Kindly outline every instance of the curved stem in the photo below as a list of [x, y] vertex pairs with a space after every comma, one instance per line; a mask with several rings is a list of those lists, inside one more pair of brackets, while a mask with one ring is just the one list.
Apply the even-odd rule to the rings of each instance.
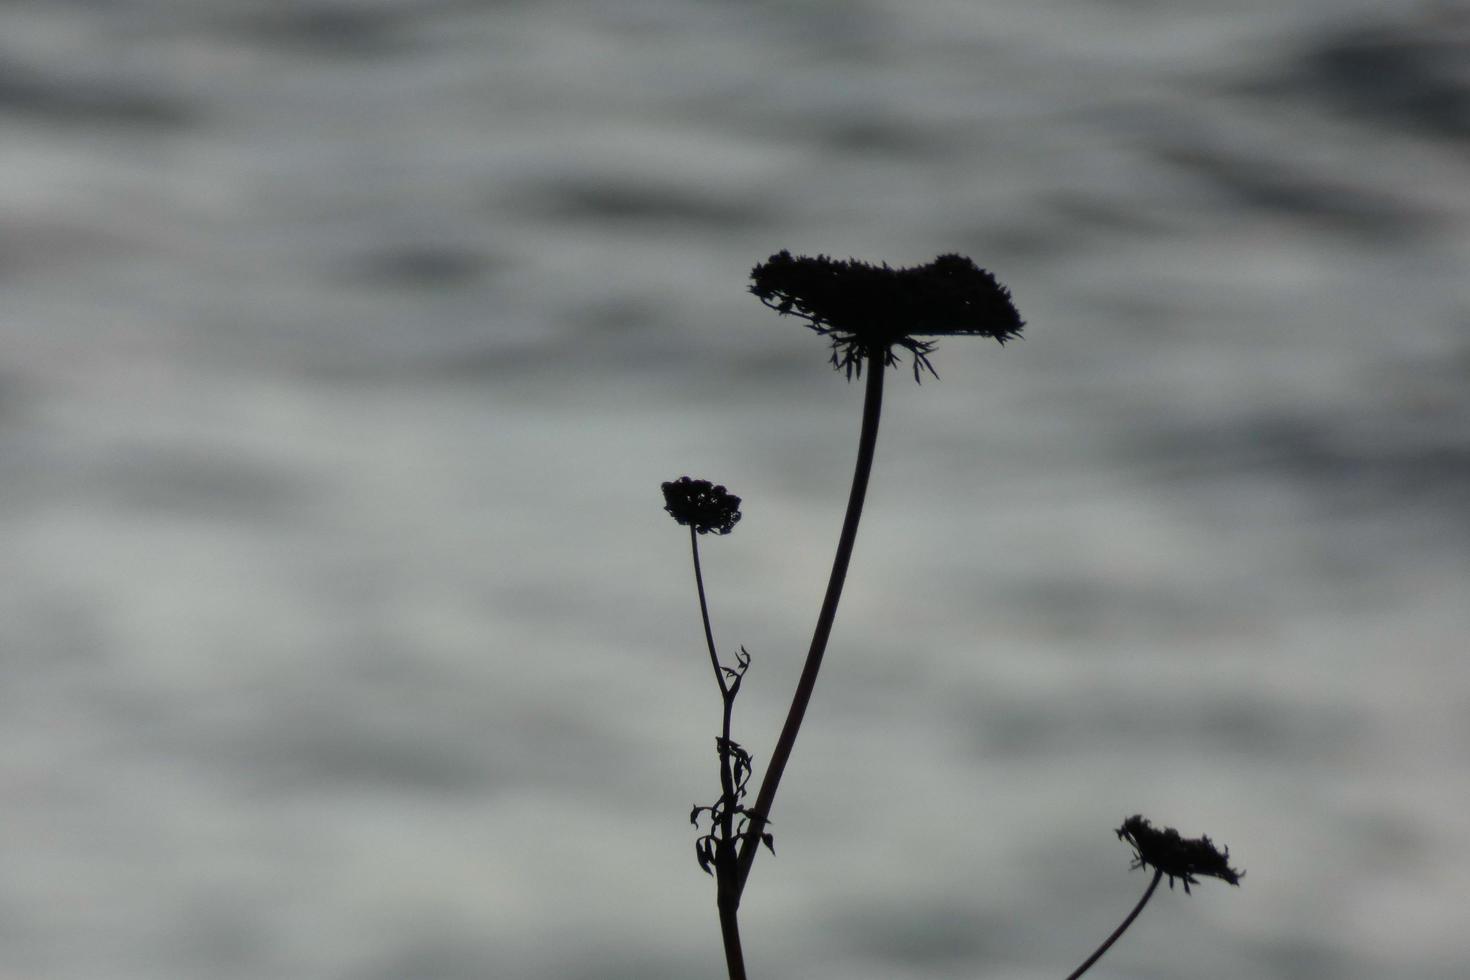
[[[727, 695], [728, 691], [716, 650], [707, 605], [700, 561], [697, 532], [692, 522], [690, 526], [691, 549], [699, 603], [705, 636], [716, 680], [722, 695]], [[725, 735], [728, 739], [728, 730]]]
[[790, 709], [767, 768], [751, 817], [751, 828], [742, 845], [735, 884], [737, 901], [744, 888], [760, 843], [760, 833], [769, 817], [771, 807], [811, 697], [832, 628], [854, 545], [872, 467], [881, 411], [885, 352], [875, 349], [867, 353], [868, 372], [858, 453], [845, 516], [827, 588], [809, 650]]
[[1156, 870], [1152, 880], [1138, 903], [1124, 920], [1090, 957], [1065, 979], [1076, 980], [1084, 974], [1090, 967], [1096, 963], [1128, 928], [1141, 912], [1156, 889], [1163, 875], [1162, 870]]

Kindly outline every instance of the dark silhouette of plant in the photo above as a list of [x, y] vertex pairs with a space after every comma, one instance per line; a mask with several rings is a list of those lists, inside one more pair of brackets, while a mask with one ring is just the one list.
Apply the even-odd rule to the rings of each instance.
[[919, 337], [978, 335], [1004, 341], [1019, 335], [1023, 323], [1005, 287], [966, 257], [943, 254], [927, 265], [902, 269], [824, 257], [794, 257], [784, 250], [753, 268], [751, 291], [772, 309], [804, 319], [810, 328], [831, 340], [833, 365], [851, 378], [868, 369], [857, 459], [831, 575], [797, 689], [754, 806], [743, 803], [752, 774], [751, 756], [729, 736], [733, 703], [751, 659], [743, 648], [733, 668], [719, 660], [709, 620], [698, 547], [698, 533], [728, 534], [739, 519], [739, 500], [720, 486], [686, 477], [663, 484], [667, 512], [689, 528], [697, 590], [711, 664], [724, 703], [722, 733], [717, 740], [722, 793], [714, 805], [694, 807], [690, 819], [697, 827], [703, 814], [710, 829], [695, 841], [698, 864], [717, 879], [717, 902], [731, 980], [745, 980], [737, 914], [740, 899], [760, 843], [774, 850], [768, 827], [772, 804], [811, 697], [832, 628], [855, 541], [872, 465], [880, 416], [885, 368], [898, 365], [895, 347], [910, 352], [916, 381], [934, 368], [928, 358], [935, 344]]
[[[916, 382], [924, 369], [934, 373], [928, 358], [935, 345], [917, 336], [972, 335], [992, 337], [1001, 342], [1019, 335], [1024, 323], [1012, 302], [1009, 291], [967, 258], [946, 254], [923, 266], [898, 270], [851, 260], [838, 262], [824, 256], [798, 258], [783, 250], [753, 269], [751, 292], [781, 314], [795, 314], [820, 335], [832, 338], [832, 364], [850, 378], [868, 368], [857, 458], [846, 510], [829, 581], [797, 688], [752, 811], [758, 830], [768, 817], [812, 694], [829, 639], [854, 546], [872, 466], [881, 412], [885, 369], [898, 363], [894, 348], [901, 347], [912, 353]], [[736, 901], [748, 877], [758, 849], [749, 845], [740, 849]]]
[[[743, 646], [731, 667], [720, 662], [710, 625], [698, 546], [699, 534], [728, 535], [740, 519], [740, 500], [721, 486], [686, 476], [662, 485], [667, 512], [689, 529], [696, 586], [709, 657], [723, 703], [722, 729], [715, 743], [720, 764], [720, 795], [714, 804], [694, 806], [690, 822], [708, 828], [695, 840], [696, 858], [701, 868], [717, 880], [717, 903], [730, 980], [746, 980], [738, 919], [741, 897], [761, 844], [774, 852], [769, 826], [774, 800], [806, 712], [827, 647], [853, 551], [874, 458], [886, 369], [900, 364], [898, 350], [909, 352], [916, 382], [926, 373], [938, 377], [930, 360], [936, 336], [984, 336], [1003, 343], [1020, 335], [1024, 324], [1006, 288], [991, 274], [960, 255], [942, 255], [925, 265], [904, 269], [825, 257], [795, 257], [783, 250], [752, 269], [750, 291], [779, 314], [796, 316], [831, 343], [831, 364], [849, 378], [866, 376], [858, 449], [848, 500], [829, 579], [796, 690], [753, 805], [745, 802], [753, 771], [752, 756], [730, 736], [733, 705], [751, 661]], [[1183, 880], [1186, 892], [1200, 874], [1238, 883], [1239, 876], [1205, 838], [1185, 840], [1172, 830], [1156, 831], [1141, 817], [1131, 817], [1117, 833], [1136, 848], [1135, 867], [1154, 866], [1156, 874], [1143, 899], [1114, 934], [1069, 980], [1079, 976], [1098, 959], [1140, 912], [1163, 875]]]
[[734, 667], [724, 665], [719, 658], [710, 621], [699, 554], [698, 535], [710, 533], [722, 536], [730, 533], [741, 518], [740, 498], [729, 493], [724, 486], [686, 476], [662, 484], [666, 510], [680, 525], [689, 527], [696, 588], [710, 661], [722, 701], [721, 733], [716, 739], [721, 794], [713, 805], [695, 805], [689, 819], [698, 828], [701, 814], [707, 815], [709, 830], [696, 839], [696, 857], [701, 868], [717, 879], [717, 901], [729, 976], [743, 980], [745, 973], [736, 911], [739, 904], [737, 842], [746, 835], [756, 832], [767, 846], [774, 848], [771, 834], [753, 829], [743, 801], [753, 772], [751, 755], [731, 737], [734, 702], [751, 661], [749, 653], [741, 646]]
[[1115, 832], [1119, 838], [1131, 844], [1136, 855], [1130, 869], [1154, 867], [1154, 874], [1142, 898], [1114, 931], [1066, 980], [1076, 980], [1101, 958], [1134, 921], [1149, 901], [1162, 878], [1168, 876], [1171, 890], [1176, 878], [1181, 879], [1187, 895], [1191, 884], [1199, 884], [1196, 875], [1215, 877], [1237, 887], [1244, 872], [1229, 867], [1229, 849], [1217, 850], [1208, 837], [1184, 838], [1173, 828], [1155, 829], [1148, 820], [1139, 814], [1126, 819]]

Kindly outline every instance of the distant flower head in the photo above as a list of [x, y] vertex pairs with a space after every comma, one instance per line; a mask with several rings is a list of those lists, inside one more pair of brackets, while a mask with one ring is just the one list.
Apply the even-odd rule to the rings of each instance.
[[681, 525], [691, 526], [699, 533], [729, 534], [740, 519], [740, 498], [728, 493], [724, 486], [684, 476], [677, 480], [663, 483], [662, 489], [666, 504], [665, 510]]
[[926, 265], [896, 269], [853, 260], [839, 261], [824, 256], [796, 258], [784, 250], [753, 268], [751, 292], [781, 314], [794, 314], [806, 320], [810, 328], [831, 339], [833, 365], [851, 376], [861, 374], [863, 358], [870, 352], [882, 351], [887, 367], [898, 363], [894, 348], [901, 347], [911, 352], [916, 381], [923, 370], [935, 373], [927, 357], [935, 345], [919, 336], [973, 335], [992, 337], [1002, 343], [1019, 335], [1024, 324], [1006, 288], [968, 258], [955, 254], [942, 255]]
[[1228, 867], [1229, 849], [1217, 850], [1207, 835], [1194, 839], [1185, 839], [1173, 828], [1157, 830], [1140, 814], [1126, 819], [1116, 831], [1119, 838], [1128, 842], [1135, 851], [1134, 869], [1151, 866], [1168, 876], [1171, 889], [1176, 877], [1182, 880], [1185, 892], [1189, 894], [1189, 885], [1199, 883], [1195, 875], [1214, 877], [1237, 886], [1244, 873]]

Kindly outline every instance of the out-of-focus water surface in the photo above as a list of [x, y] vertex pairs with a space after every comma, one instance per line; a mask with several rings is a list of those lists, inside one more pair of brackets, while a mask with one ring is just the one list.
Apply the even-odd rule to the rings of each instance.
[[1134, 811], [1229, 845], [1246, 881], [1160, 895], [1096, 977], [1438, 979], [1469, 975], [1470, 623], [1470, 6], [1373, 0], [1190, 2], [350, 2], [17, 0], [0, 7], [0, 541], [0, 977], [81, 980], [583, 980], [721, 977], [712, 885], [694, 863], [688, 806], [713, 798], [717, 702], [701, 642], [684, 534], [662, 512], [657, 483], [687, 472], [725, 482], [747, 502], [738, 532], [703, 548], [718, 638], [755, 655], [735, 729], [763, 770], [814, 620], [851, 467], [862, 390], [829, 370], [821, 341], [744, 292], [749, 268], [779, 248], [909, 264], [958, 250], [997, 272], [1030, 322], [1024, 342], [943, 341], [939, 383], [891, 385], [868, 509], [823, 680], [774, 813], [778, 858], [761, 857], [745, 901], [752, 976], [827, 980], [1061, 977], [1130, 907], [1146, 881], [1110, 830]]

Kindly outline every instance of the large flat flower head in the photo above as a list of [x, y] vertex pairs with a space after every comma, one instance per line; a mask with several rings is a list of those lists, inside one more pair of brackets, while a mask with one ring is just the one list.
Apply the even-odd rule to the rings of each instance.
[[1187, 894], [1191, 884], [1199, 884], [1196, 875], [1215, 877], [1237, 887], [1244, 872], [1229, 867], [1229, 849], [1218, 850], [1207, 836], [1185, 839], [1174, 828], [1156, 829], [1140, 814], [1126, 819], [1115, 833], [1133, 847], [1135, 854], [1134, 868], [1151, 866], [1166, 875], [1172, 889], [1175, 877], [1181, 879]]
[[715, 485], [706, 480], [698, 480], [685, 476], [677, 480], [662, 483], [661, 487], [666, 503], [665, 509], [680, 525], [691, 526], [698, 533], [729, 534], [741, 517], [740, 508], [741, 499], [729, 493], [723, 485]]
[[807, 321], [809, 327], [832, 341], [832, 364], [850, 377], [861, 373], [863, 359], [871, 353], [881, 352], [888, 367], [898, 363], [894, 347], [906, 348], [912, 356], [916, 381], [923, 370], [935, 373], [927, 357], [935, 345], [919, 337], [970, 335], [991, 337], [1002, 343], [1019, 335], [1024, 324], [1005, 286], [967, 257], [946, 253], [922, 266], [895, 269], [885, 264], [877, 266], [851, 259], [839, 262], [826, 256], [796, 257], [784, 250], [753, 268], [751, 292], [780, 314], [793, 314]]

